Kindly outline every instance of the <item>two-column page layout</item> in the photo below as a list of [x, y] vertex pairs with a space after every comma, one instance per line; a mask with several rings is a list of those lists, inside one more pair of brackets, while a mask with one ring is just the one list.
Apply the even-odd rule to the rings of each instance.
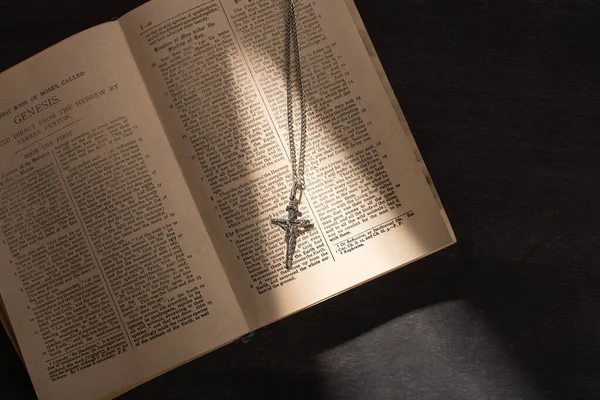
[[351, 0], [298, 1], [298, 9], [308, 117], [306, 188], [300, 210], [316, 227], [299, 238], [292, 270], [286, 270], [284, 233], [269, 220], [284, 217], [291, 179], [287, 137], [285, 73], [285, 0], [158, 1], [154, 0], [111, 23], [100, 25], [66, 40], [0, 75], [0, 293], [3, 303], [2, 321], [15, 342], [41, 399], [107, 399], [252, 331], [456, 242], [446, 215], [355, 7]]

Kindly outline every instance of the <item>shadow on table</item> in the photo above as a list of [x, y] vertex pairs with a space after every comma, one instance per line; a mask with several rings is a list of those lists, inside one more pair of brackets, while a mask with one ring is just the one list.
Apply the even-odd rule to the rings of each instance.
[[496, 260], [478, 263], [473, 269], [478, 275], [478, 296], [471, 299], [470, 304], [481, 311], [490, 328], [502, 339], [504, 347], [520, 365], [523, 371], [531, 377], [543, 399], [561, 400], [568, 399], [598, 399], [600, 380], [600, 305], [598, 298], [600, 287], [600, 275], [584, 268], [513, 263]]
[[218, 398], [237, 399], [246, 399], [249, 394], [261, 394], [256, 398], [275, 399], [328, 399], [328, 378], [319, 360], [321, 354], [353, 340], [405, 314], [448, 300], [448, 291], [443, 287], [452, 286], [461, 278], [452, 267], [441, 270], [439, 255], [434, 255], [417, 263], [403, 268], [384, 277], [361, 286], [293, 316], [258, 331], [249, 344], [234, 343], [177, 369], [177, 373], [171, 373], [161, 376], [123, 396], [123, 400], [144, 398], [159, 389], [161, 393], [169, 391], [174, 399]]

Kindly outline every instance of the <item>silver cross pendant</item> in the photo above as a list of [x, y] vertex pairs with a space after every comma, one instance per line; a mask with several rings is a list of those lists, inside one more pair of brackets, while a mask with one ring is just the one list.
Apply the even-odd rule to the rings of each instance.
[[308, 220], [297, 219], [302, 215], [298, 209], [302, 196], [302, 187], [298, 184], [295, 183], [292, 188], [290, 195], [288, 206], [286, 208], [288, 215], [286, 219], [272, 219], [271, 223], [281, 228], [285, 231], [286, 253], [286, 262], [285, 267], [289, 270], [292, 266], [292, 262], [295, 250], [297, 237], [313, 228], [313, 224]]

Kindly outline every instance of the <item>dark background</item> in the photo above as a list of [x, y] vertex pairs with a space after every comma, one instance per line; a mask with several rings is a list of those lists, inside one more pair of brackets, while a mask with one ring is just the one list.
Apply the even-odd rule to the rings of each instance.
[[[600, 399], [600, 216], [597, 208], [600, 204], [600, 3], [587, 0], [560, 1], [355, 0], [438, 189], [459, 240], [459, 244], [260, 331], [250, 344], [235, 343], [186, 365], [126, 394], [122, 399], [232, 399], [253, 398], [434, 400], [439, 399], [538, 399], [559, 400]], [[67, 0], [2, 0], [0, 7], [0, 71], [77, 32], [120, 15], [143, 2], [139, 0], [90, 2]], [[5, 334], [0, 333], [0, 399], [35, 399], [25, 370]]]

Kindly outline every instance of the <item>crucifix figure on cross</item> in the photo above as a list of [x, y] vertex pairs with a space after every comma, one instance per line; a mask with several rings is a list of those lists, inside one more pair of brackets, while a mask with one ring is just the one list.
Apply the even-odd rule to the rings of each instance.
[[288, 216], [284, 219], [272, 219], [271, 223], [282, 228], [285, 232], [286, 252], [286, 269], [291, 269], [293, 257], [295, 251], [296, 241], [297, 237], [313, 228], [313, 224], [308, 220], [297, 219], [302, 215], [298, 207], [300, 203], [302, 195], [302, 187], [296, 183], [293, 186], [290, 194], [289, 203], [286, 209]]

